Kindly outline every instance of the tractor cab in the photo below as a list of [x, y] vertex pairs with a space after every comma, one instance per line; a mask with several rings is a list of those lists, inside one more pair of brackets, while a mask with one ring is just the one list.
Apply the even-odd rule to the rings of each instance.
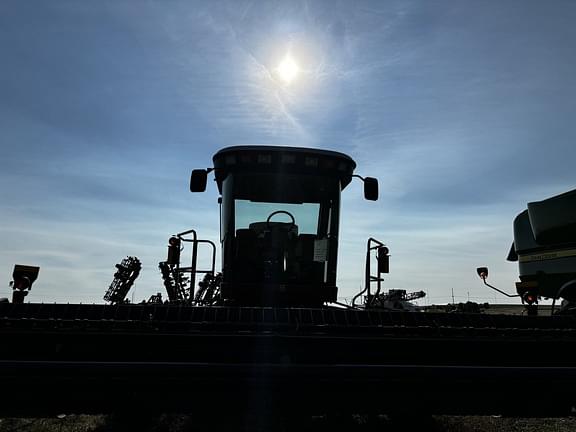
[[[213, 156], [214, 168], [207, 170], [193, 170], [191, 182], [191, 191], [201, 191], [205, 189], [207, 173], [213, 170], [221, 197], [222, 293], [223, 300], [231, 304], [250, 305], [320, 306], [325, 302], [337, 301], [336, 275], [340, 201], [340, 193], [351, 181], [356, 164], [349, 156], [337, 152], [313, 149], [264, 146], [241, 146], [225, 148]], [[377, 181], [367, 177], [364, 181], [366, 199], [377, 199]]]

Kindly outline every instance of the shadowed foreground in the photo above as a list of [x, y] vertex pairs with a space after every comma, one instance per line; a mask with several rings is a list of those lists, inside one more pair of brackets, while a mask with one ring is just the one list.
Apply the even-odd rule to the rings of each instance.
[[[576, 316], [547, 317], [405, 312], [397, 311], [291, 308], [207, 307], [176, 305], [0, 304], [0, 382], [11, 391], [0, 404], [0, 415], [24, 417], [124, 412], [210, 412], [220, 418], [223, 406], [236, 412], [263, 412], [270, 409], [293, 413], [345, 413], [414, 412], [413, 406], [429, 414], [565, 417], [571, 415], [575, 397], [571, 389], [576, 386], [576, 360], [572, 354], [576, 338]], [[527, 402], [525, 395], [547, 393], [535, 403]]]
[[317, 417], [313, 418], [283, 420], [278, 418], [272, 423], [263, 424], [261, 419], [201, 419], [183, 415], [164, 415], [146, 418], [134, 416], [73, 415], [60, 418], [0, 418], [0, 432], [97, 432], [135, 430], [153, 432], [175, 432], [212, 430], [243, 431], [288, 431], [292, 430], [321, 432], [350, 431], [407, 431], [416, 429], [421, 431], [452, 432], [531, 431], [545, 432], [549, 431], [560, 432], [576, 430], [576, 418], [510, 418], [479, 416], [437, 416], [420, 418], [416, 417], [391, 417], [383, 416], [372, 418], [361, 416], [334, 418]]

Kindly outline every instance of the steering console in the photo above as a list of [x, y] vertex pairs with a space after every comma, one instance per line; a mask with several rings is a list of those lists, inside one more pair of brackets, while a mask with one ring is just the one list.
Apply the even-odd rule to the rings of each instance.
[[284, 210], [279, 210], [271, 213], [268, 217], [266, 221], [267, 226], [269, 229], [271, 222], [271, 218], [276, 215], [279, 214], [284, 214], [290, 217], [291, 220], [289, 228], [291, 228], [295, 226], [295, 219], [293, 215], [289, 212]]

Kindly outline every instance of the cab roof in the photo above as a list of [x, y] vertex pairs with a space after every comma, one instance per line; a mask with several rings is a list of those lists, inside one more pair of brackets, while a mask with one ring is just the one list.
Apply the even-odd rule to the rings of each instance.
[[219, 150], [213, 157], [216, 179], [219, 187], [229, 173], [278, 173], [312, 175], [316, 175], [339, 178], [342, 190], [349, 184], [356, 165], [354, 160], [346, 154], [334, 151], [321, 149], [297, 147], [271, 146], [234, 146]]

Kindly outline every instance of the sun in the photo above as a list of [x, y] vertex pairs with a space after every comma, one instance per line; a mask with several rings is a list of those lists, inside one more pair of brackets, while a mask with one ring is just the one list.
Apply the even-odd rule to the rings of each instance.
[[295, 80], [298, 76], [300, 72], [300, 68], [294, 59], [288, 54], [287, 54], [277, 67], [276, 70], [277, 74], [281, 81], [288, 85]]

